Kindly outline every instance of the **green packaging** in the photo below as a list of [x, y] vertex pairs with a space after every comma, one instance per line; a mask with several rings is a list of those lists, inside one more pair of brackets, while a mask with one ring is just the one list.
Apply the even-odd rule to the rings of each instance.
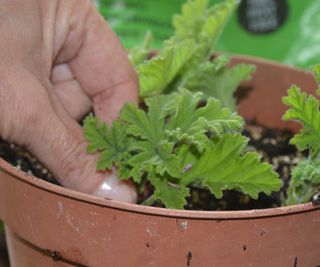
[[[308, 67], [316, 63], [320, 62], [320, 29], [320, 1], [316, 0], [301, 1], [295, 0], [242, 0], [238, 8], [233, 15], [221, 37], [216, 50], [221, 51], [267, 58], [293, 65], [303, 67]], [[129, 48], [142, 43], [146, 30], [151, 30], [154, 35], [154, 41], [153, 45], [155, 48], [160, 47], [162, 41], [172, 34], [171, 20], [172, 14], [179, 12], [185, 0], [164, 0], [160, 1], [142, 0], [100, 0], [98, 4], [101, 13], [119, 36], [125, 47]], [[208, 2], [215, 3], [219, 2], [222, 0], [212, 0]]]

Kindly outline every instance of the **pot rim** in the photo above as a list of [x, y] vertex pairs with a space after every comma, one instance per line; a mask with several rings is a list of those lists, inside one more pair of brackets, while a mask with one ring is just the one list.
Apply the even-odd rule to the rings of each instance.
[[113, 200], [108, 200], [72, 190], [58, 185], [52, 184], [29, 174], [22, 171], [13, 166], [4, 160], [0, 158], [0, 172], [4, 172], [8, 174], [13, 178], [30, 186], [35, 187], [42, 191], [45, 191], [49, 193], [101, 207], [110, 208], [128, 212], [159, 216], [192, 219], [224, 220], [249, 219], [268, 217], [274, 217], [290, 215], [301, 213], [311, 212], [320, 208], [320, 206], [316, 206], [311, 203], [302, 204], [290, 206], [265, 209], [244, 210], [238, 211], [204, 211], [182, 210], [178, 210], [145, 206], [134, 204], [125, 203]]
[[297, 70], [297, 71], [306, 73], [312, 75], [312, 71], [310, 69], [306, 69], [299, 67], [298, 67], [273, 60], [271, 59], [258, 57], [250, 55], [246, 55], [238, 54], [230, 52], [229, 53], [217, 51], [217, 55], [222, 54], [228, 55], [232, 62], [232, 60], [242, 61], [246, 63], [256, 62], [257, 63], [270, 65], [274, 66], [278, 68], [283, 68], [291, 70]]
[[[149, 215], [180, 218], [205, 219], [211, 220], [250, 219], [268, 217], [274, 217], [290, 215], [301, 213], [306, 213], [311, 212], [320, 208], [320, 206], [314, 206], [311, 202], [297, 205], [265, 209], [244, 210], [238, 211], [205, 211], [183, 210], [178, 210], [145, 206], [125, 203], [113, 200], [109, 200], [93, 196], [66, 188], [61, 186], [55, 185], [38, 178], [22, 171], [13, 166], [1, 158], [0, 159], [0, 173], [4, 172], [10, 175], [14, 178], [24, 183], [49, 193], [62, 196], [71, 199], [101, 207], [116, 209], [118, 210]], [[272, 65], [278, 68], [284, 68], [294, 70], [298, 70], [306, 73], [310, 73], [310, 71], [267, 59], [251, 56], [228, 53], [231, 58], [240, 61], [245, 61], [249, 63], [254, 63]]]

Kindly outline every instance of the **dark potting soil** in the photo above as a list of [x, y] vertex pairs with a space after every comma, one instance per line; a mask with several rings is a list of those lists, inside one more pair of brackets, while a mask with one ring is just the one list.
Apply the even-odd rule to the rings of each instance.
[[18, 169], [23, 171], [29, 174], [42, 179], [51, 183], [59, 184], [50, 172], [33, 156], [23, 148], [19, 146], [3, 141], [0, 137], [0, 157], [14, 166]]
[[[283, 181], [283, 187], [280, 192], [274, 193], [269, 197], [264, 194], [260, 194], [258, 199], [255, 200], [246, 195], [234, 190], [230, 191], [225, 191], [224, 195], [221, 199], [217, 199], [207, 190], [196, 188], [191, 188], [191, 195], [188, 200], [188, 204], [185, 208], [189, 210], [238, 210], [257, 209], [270, 208], [280, 206], [280, 200], [287, 187], [292, 167], [296, 165], [299, 160], [304, 156], [288, 143], [293, 134], [288, 131], [277, 131], [259, 126], [253, 123], [248, 123], [244, 133], [250, 140], [248, 149], [258, 151], [262, 156], [262, 160], [271, 163], [276, 171], [278, 172]], [[22, 148], [13, 144], [10, 144], [0, 139], [0, 157], [23, 171], [54, 184], [59, 184], [45, 167], [39, 163], [36, 158]], [[144, 200], [145, 196], [140, 193], [140, 201]], [[155, 206], [162, 206], [156, 202]]]

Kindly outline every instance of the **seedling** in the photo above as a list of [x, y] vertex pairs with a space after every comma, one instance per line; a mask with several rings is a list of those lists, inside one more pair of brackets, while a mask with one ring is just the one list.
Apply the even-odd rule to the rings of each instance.
[[[308, 151], [308, 156], [305, 160], [301, 160], [293, 170], [292, 175], [287, 193], [287, 199], [283, 199], [283, 204], [290, 205], [302, 203], [310, 201], [315, 194], [319, 191], [320, 187], [320, 123], [319, 100], [312, 95], [308, 95], [300, 90], [297, 86], [292, 86], [288, 91], [288, 96], [283, 98], [283, 103], [289, 106], [290, 108], [283, 116], [283, 120], [294, 120], [300, 122], [303, 126], [299, 133], [294, 136], [290, 141], [301, 151]], [[320, 65], [316, 65], [313, 69], [314, 74], [317, 81], [320, 82]], [[316, 91], [320, 96], [320, 88]]]
[[235, 112], [234, 92], [238, 84], [243, 80], [249, 79], [254, 69], [253, 65], [240, 64], [228, 69], [229, 58], [223, 55], [211, 60], [212, 50], [225, 24], [238, 2], [230, 0], [210, 7], [207, 0], [190, 0], [183, 6], [181, 15], [174, 16], [173, 21], [175, 35], [165, 42], [163, 47], [156, 56], [148, 60], [150, 39], [149, 33], [143, 46], [133, 49], [130, 56], [139, 76], [141, 102], [145, 104], [140, 108], [134, 104], [128, 104], [124, 106], [118, 119], [110, 127], [93, 116], [87, 117], [84, 125], [85, 135], [89, 143], [88, 151], [92, 153], [99, 152], [98, 170], [115, 168], [120, 179], [132, 179], [139, 185], [145, 178], [154, 186], [154, 191], [146, 203], [151, 204], [158, 199], [168, 208], [182, 209], [186, 203], [190, 186], [206, 188], [218, 198], [222, 197], [223, 190], [238, 189], [254, 198], [261, 192], [269, 194], [273, 191], [278, 191], [281, 185], [281, 181], [268, 163], [261, 163], [260, 156], [257, 152], [246, 152], [247, 138], [241, 134], [244, 123], [243, 119]]

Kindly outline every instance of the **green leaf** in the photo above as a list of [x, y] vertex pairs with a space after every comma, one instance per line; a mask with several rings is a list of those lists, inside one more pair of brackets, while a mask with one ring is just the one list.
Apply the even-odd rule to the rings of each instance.
[[84, 133], [85, 137], [89, 143], [88, 148], [88, 152], [93, 153], [97, 151], [101, 152], [99, 156], [97, 167], [98, 170], [102, 170], [111, 169], [114, 165], [118, 166], [121, 160], [126, 156], [127, 150], [129, 146], [130, 140], [126, 135], [126, 126], [118, 121], [113, 122], [111, 130], [106, 123], [100, 123], [98, 118], [94, 117], [91, 115], [86, 117], [84, 121]]
[[173, 140], [195, 145], [199, 151], [203, 151], [208, 141], [207, 133], [209, 132], [213, 135], [218, 136], [229, 131], [241, 131], [243, 124], [242, 118], [225, 108], [222, 108], [219, 101], [210, 97], [204, 107], [198, 107], [203, 97], [202, 93], [197, 93], [193, 94], [186, 90], [181, 90], [179, 94], [173, 94], [172, 98], [176, 104], [175, 110], [171, 117], [167, 121], [166, 132]]
[[161, 201], [167, 208], [178, 209], [183, 209], [184, 205], [187, 205], [186, 198], [189, 194], [189, 190], [186, 186], [180, 185], [176, 185], [172, 183], [171, 183], [164, 177], [162, 177], [151, 172], [148, 177], [155, 189], [154, 193], [153, 198], [161, 200]]
[[[300, 151], [309, 149], [309, 155], [308, 159], [299, 161], [299, 162], [292, 172], [292, 176], [287, 191], [287, 198], [282, 200], [283, 204], [288, 205], [303, 203], [310, 201], [313, 195], [319, 191], [320, 185], [320, 123], [319, 100], [314, 97], [303, 92], [297, 86], [292, 86], [288, 91], [288, 96], [283, 98], [283, 103], [289, 106], [289, 110], [284, 114], [283, 119], [286, 120], [295, 120], [303, 124], [303, 126], [299, 133], [294, 136], [291, 140], [291, 143], [295, 144]], [[317, 65], [312, 68], [317, 81], [319, 84], [320, 78], [320, 65]]]
[[228, 67], [229, 60], [225, 56], [221, 56], [210, 62], [206, 62], [199, 65], [198, 68], [186, 75], [179, 85], [186, 88], [191, 91], [200, 91], [204, 93], [207, 97], [210, 96], [214, 97], [220, 100], [223, 106], [227, 107], [233, 111], [237, 110], [236, 109], [236, 100], [234, 96], [235, 91], [240, 83], [242, 81], [251, 79], [251, 75], [255, 70], [255, 66], [246, 64], [239, 64], [231, 68]]
[[291, 180], [291, 184], [295, 186], [303, 185], [306, 181], [312, 183], [310, 184], [320, 185], [320, 159], [307, 159], [305, 160], [301, 160], [296, 167], [293, 172], [293, 176]]
[[[170, 103], [168, 96], [157, 96], [146, 100], [146, 103], [150, 110], [147, 113], [139, 109], [134, 104], [127, 104], [123, 109], [121, 113], [120, 118], [127, 123], [127, 133], [139, 138], [136, 143], [132, 145], [129, 149], [132, 153], [132, 157], [128, 162], [133, 168], [131, 173], [136, 182], [140, 179], [138, 175], [144, 172], [149, 165], [155, 166], [155, 169], [158, 174], [162, 175], [166, 172], [173, 176], [178, 176], [180, 173], [180, 167], [178, 159], [173, 152], [174, 144], [167, 139], [165, 135], [165, 131], [164, 118], [166, 115], [165, 111]], [[142, 143], [139, 139], [143, 140]]]
[[[174, 177], [179, 176], [181, 171], [179, 159], [177, 157], [173, 152], [174, 143], [162, 141], [161, 140], [155, 145], [148, 142], [138, 142], [130, 149], [134, 149], [135, 153], [132, 157], [128, 162], [134, 169], [138, 168], [140, 174], [143, 170], [147, 170], [147, 167], [151, 165], [155, 167], [155, 172], [161, 175], [164, 175], [166, 171], [169, 174]], [[137, 176], [135, 180], [140, 179]]]
[[313, 73], [318, 84], [320, 85], [320, 64], [317, 64], [313, 66], [312, 69]]
[[120, 114], [120, 118], [128, 124], [127, 128], [128, 133], [133, 135], [133, 136], [141, 138], [143, 140], [147, 140], [153, 144], [157, 144], [159, 140], [164, 139], [164, 130], [163, 132], [164, 124], [164, 119], [160, 116], [154, 119], [149, 117], [147, 113], [140, 109], [134, 104], [126, 104], [122, 110]]
[[174, 101], [176, 105], [169, 118], [167, 118], [166, 133], [170, 138], [172, 140], [176, 142], [185, 142], [189, 144], [193, 144], [197, 146], [199, 150], [203, 150], [204, 143], [208, 140], [206, 133], [207, 132], [203, 125], [199, 125], [199, 117], [196, 113], [196, 109], [203, 96], [200, 92], [193, 95], [189, 92], [185, 90], [178, 94], [172, 94], [171, 96]]
[[202, 45], [202, 51], [206, 52], [210, 54], [212, 50], [217, 42], [223, 30], [231, 15], [239, 3], [239, 0], [228, 0], [214, 5], [208, 9], [207, 19], [205, 21], [199, 34], [199, 41]]
[[308, 95], [300, 90], [301, 89], [293, 85], [288, 91], [288, 96], [283, 98], [283, 103], [289, 106], [291, 108], [284, 114], [283, 119], [286, 120], [296, 120], [303, 124], [303, 127], [299, 134], [295, 135], [295, 136], [291, 141], [292, 144], [296, 145], [299, 150], [311, 149], [312, 157], [316, 157], [319, 153], [320, 149], [320, 123], [319, 102], [314, 96]]
[[105, 123], [101, 124], [100, 123], [98, 119], [92, 115], [90, 115], [85, 118], [84, 123], [84, 135], [87, 140], [89, 144], [87, 149], [89, 153], [93, 153], [97, 151], [105, 149], [107, 146], [106, 134], [105, 134], [107, 130], [107, 126]]
[[208, 0], [191, 0], [182, 6], [182, 14], [173, 17], [173, 23], [175, 30], [175, 36], [164, 42], [164, 46], [157, 56], [148, 61], [143, 62], [137, 66], [140, 84], [140, 96], [143, 98], [149, 96], [177, 91], [181, 87], [196, 91], [203, 91], [209, 96], [217, 97], [222, 101], [224, 106], [227, 106], [235, 110], [235, 102], [233, 93], [237, 86], [241, 81], [249, 78], [253, 70], [252, 66], [245, 67], [245, 65], [235, 67], [231, 70], [217, 73], [216, 62], [212, 64], [207, 61], [212, 54], [213, 48], [221, 32], [233, 11], [239, 2], [235, 0], [229, 0], [215, 5], [211, 7], [208, 6]]
[[189, 0], [182, 6], [182, 10], [181, 14], [172, 16], [174, 17], [172, 22], [175, 29], [175, 35], [181, 39], [188, 38], [192, 38], [197, 39], [197, 36], [201, 30], [205, 19], [208, 6], [208, 0]]
[[207, 104], [205, 107], [198, 109], [196, 113], [199, 117], [199, 121], [202, 123], [205, 123], [206, 127], [210, 132], [216, 136], [221, 137], [223, 134], [233, 132], [238, 132], [242, 130], [244, 123], [243, 118], [236, 114], [237, 113], [232, 112], [227, 108], [222, 107], [220, 101], [214, 98], [208, 98]]
[[305, 160], [301, 160], [295, 168], [294, 168], [287, 192], [287, 199], [284, 199], [283, 202], [286, 205], [293, 205], [308, 202], [314, 194], [318, 192], [320, 187], [320, 159], [307, 159]]
[[193, 40], [187, 39], [180, 42], [174, 42], [166, 47], [156, 56], [150, 60], [143, 63], [138, 66], [138, 70], [140, 89], [140, 96], [144, 97], [161, 93], [173, 80], [177, 75], [184, 65], [191, 57], [194, 51], [195, 44]]
[[132, 65], [136, 67], [145, 61], [150, 53], [151, 45], [153, 37], [152, 32], [150, 31], [148, 31], [145, 36], [144, 42], [143, 45], [135, 47], [131, 49], [128, 56], [130, 61], [131, 61]]
[[209, 56], [209, 54], [230, 16], [237, 5], [239, 1], [227, 1], [217, 4], [212, 7], [208, 7], [208, 0], [188, 0], [182, 7], [182, 14], [173, 16], [173, 23], [175, 30], [175, 36], [180, 39], [191, 38], [200, 44], [199, 49], [199, 54], [195, 56], [197, 57]]
[[248, 152], [250, 153], [243, 154], [243, 150], [247, 143], [247, 139], [239, 134], [225, 134], [218, 143], [208, 143], [206, 150], [199, 160], [193, 164], [191, 169], [183, 175], [181, 183], [186, 184], [196, 180], [204, 186], [208, 187], [213, 194], [217, 197], [222, 197], [223, 190], [228, 189], [238, 189], [254, 198], [258, 198], [258, 193], [263, 192], [269, 194], [273, 191], [279, 190], [281, 183], [276, 173], [272, 171], [272, 168], [270, 164], [260, 162], [260, 156], [256, 153]]

